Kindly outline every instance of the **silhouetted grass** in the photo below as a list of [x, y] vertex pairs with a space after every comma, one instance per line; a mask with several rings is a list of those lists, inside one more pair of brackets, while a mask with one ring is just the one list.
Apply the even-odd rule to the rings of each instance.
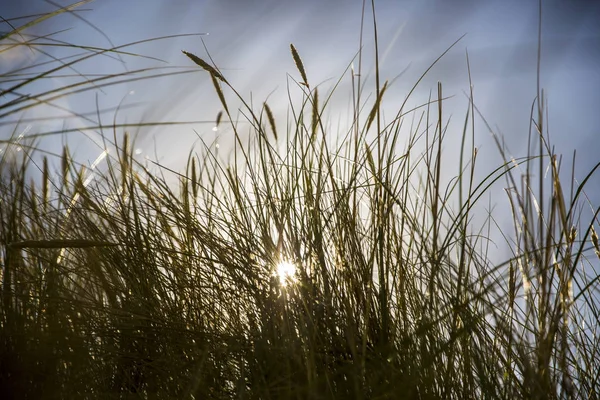
[[[18, 135], [3, 141], [0, 162], [0, 236], [1, 274], [0, 387], [6, 398], [247, 398], [252, 399], [499, 398], [597, 398], [600, 378], [600, 337], [596, 331], [598, 276], [597, 205], [592, 219], [580, 220], [585, 188], [598, 166], [576, 187], [564, 190], [560, 175], [560, 157], [552, 150], [543, 124], [545, 108], [540, 94], [529, 140], [539, 145], [523, 159], [510, 159], [498, 138], [498, 148], [506, 161], [482, 180], [476, 180], [477, 151], [473, 143], [475, 104], [468, 102], [463, 131], [453, 135], [445, 129], [441, 83], [436, 97], [418, 111], [400, 107], [393, 121], [385, 121], [381, 112], [389, 82], [382, 85], [377, 71], [374, 100], [367, 103], [355, 89], [353, 129], [341, 134], [341, 144], [332, 144], [324, 120], [329, 98], [310, 82], [299, 51], [290, 46], [304, 100], [291, 106], [286, 132], [266, 103], [257, 108], [241, 101], [253, 134], [243, 141], [224, 93], [236, 93], [218, 67], [191, 53], [183, 53], [210, 76], [223, 107], [216, 124], [230, 123], [235, 143], [230, 163], [207, 144], [199, 154], [190, 152], [185, 170], [154, 173], [135, 159], [127, 133], [119, 143], [98, 127], [106, 147], [101, 169], [75, 164], [67, 147], [56, 163], [34, 161], [38, 148]], [[84, 55], [31, 76], [3, 73], [0, 121], [78, 90], [96, 90], [84, 75], [77, 85], [28, 96], [20, 93], [44, 77], [90, 58], [120, 49], [85, 49]], [[494, 264], [483, 249], [487, 237], [470, 224], [478, 202], [497, 184], [507, 185], [515, 232], [504, 232], [513, 254], [505, 263]], [[449, 162], [442, 148], [449, 136], [461, 141], [460, 174], [443, 187], [442, 171]], [[36, 49], [35, 37], [17, 43], [17, 28], [2, 37], [5, 42]], [[414, 119], [409, 139], [400, 138], [401, 125], [407, 115]], [[276, 274], [281, 261], [296, 266], [292, 276]], [[107, 77], [107, 84], [118, 78], [135, 79], [140, 70]], [[353, 87], [364, 87], [358, 75], [352, 74]], [[166, 175], [178, 178], [178, 186], [168, 185]]]

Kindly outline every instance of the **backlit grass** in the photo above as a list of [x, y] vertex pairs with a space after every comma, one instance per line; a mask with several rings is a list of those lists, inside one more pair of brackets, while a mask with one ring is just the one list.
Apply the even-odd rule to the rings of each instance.
[[[238, 110], [225, 99], [238, 95], [223, 72], [207, 58], [186, 51], [181, 55], [197, 75], [212, 80], [222, 111], [215, 124], [230, 125], [234, 146], [231, 154], [220, 155], [210, 143], [189, 154], [185, 170], [177, 171], [137, 160], [128, 130], [141, 126], [103, 125], [86, 116], [104, 147], [94, 165], [80, 165], [66, 146], [61, 154], [47, 154], [35, 144], [42, 136], [22, 133], [21, 113], [81, 90], [92, 92], [103, 84], [145, 76], [141, 70], [101, 78], [83, 77], [71, 86], [38, 93], [33, 84], [90, 58], [106, 55], [134, 57], [120, 49], [77, 48], [81, 55], [44, 64], [41, 73], [23, 69], [1, 72], [0, 122], [13, 121], [13, 136], [0, 142], [0, 387], [5, 398], [194, 399], [223, 398], [273, 399], [480, 398], [597, 398], [600, 385], [600, 337], [596, 327], [598, 319], [598, 205], [586, 202], [585, 186], [598, 181], [597, 164], [579, 183], [562, 180], [560, 155], [553, 151], [544, 122], [546, 111], [541, 90], [533, 108], [530, 132], [531, 151], [522, 158], [510, 158], [496, 136], [504, 163], [477, 180], [478, 162], [473, 126], [484, 123], [472, 101], [466, 99], [463, 129], [447, 124], [442, 83], [430, 102], [414, 110], [401, 103], [396, 116], [384, 118], [381, 111], [390, 84], [376, 71], [375, 81], [361, 81], [360, 67], [348, 77], [355, 88], [351, 129], [333, 134], [327, 130], [329, 94], [311, 81], [298, 49], [290, 48], [297, 71], [290, 71], [291, 89], [301, 91], [303, 101], [290, 103], [288, 120], [278, 120], [267, 103], [255, 105], [238, 96], [251, 136], [237, 124]], [[496, 225], [492, 212], [483, 228], [470, 223], [494, 185], [505, 187], [515, 230], [503, 233], [512, 253], [500, 264], [488, 258], [486, 233]], [[22, 25], [2, 35], [3, 53], [18, 45], [37, 51], [54, 43], [29, 35]], [[445, 167], [456, 163], [456, 156], [443, 152], [447, 140], [462, 142], [457, 177], [444, 184]]]

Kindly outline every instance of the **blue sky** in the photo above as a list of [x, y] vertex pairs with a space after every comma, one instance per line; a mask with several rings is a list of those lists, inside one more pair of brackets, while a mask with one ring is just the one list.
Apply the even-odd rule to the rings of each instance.
[[[207, 33], [202, 37], [214, 61], [239, 92], [259, 105], [266, 97], [277, 115], [280, 131], [285, 128], [288, 74], [300, 80], [288, 48], [292, 42], [301, 54], [311, 85], [321, 84], [322, 92], [329, 90], [358, 52], [362, 0], [96, 0], [79, 8], [78, 17], [64, 14], [30, 30], [37, 35], [69, 29], [52, 37], [77, 44], [109, 47], [154, 37], [187, 33]], [[478, 1], [472, 0], [402, 1], [380, 0], [376, 2], [382, 77], [391, 80], [403, 71], [386, 96], [387, 112], [396, 111], [408, 91], [428, 65], [462, 35], [467, 34], [429, 73], [408, 103], [413, 106], [423, 103], [440, 80], [444, 84], [444, 94], [455, 96], [445, 104], [445, 115], [452, 118], [450, 128], [454, 132], [447, 151], [450, 159], [453, 154], [452, 141], [457, 142], [468, 102], [463, 94], [469, 87], [465, 54], [469, 54], [476, 104], [496, 131], [503, 135], [513, 156], [525, 156], [531, 106], [536, 93], [538, 1]], [[569, 165], [573, 150], [577, 150], [577, 178], [599, 161], [600, 145], [600, 2], [576, 1], [544, 1], [541, 83], [548, 95], [550, 137]], [[201, 72], [175, 77], [129, 83], [58, 99], [55, 104], [78, 112], [89, 112], [122, 104], [143, 103], [120, 111], [116, 118], [119, 122], [213, 121], [220, 108], [207, 73]], [[181, 49], [208, 58], [198, 35], [143, 44], [126, 50], [165, 60], [165, 62], [123, 56], [124, 63], [116, 58], [98, 57], [77, 67], [78, 72], [88, 74], [116, 73], [145, 66], [191, 66]], [[228, 146], [227, 132], [213, 132], [211, 123], [147, 128], [138, 131], [137, 146], [141, 152], [178, 169], [199, 135], [209, 142], [218, 135], [221, 146]], [[79, 161], [90, 163], [100, 151], [97, 133], [76, 133], [44, 139], [40, 144], [55, 151], [67, 140]], [[0, 15], [6, 19], [49, 11], [56, 7], [39, 0], [0, 0]], [[41, 61], [45, 56], [24, 47], [0, 54], [0, 71], [5, 72]], [[476, 144], [480, 152], [480, 162], [490, 169], [501, 162], [489, 133], [479, 118], [476, 122]], [[21, 124], [17, 130], [25, 135], [93, 124], [78, 117]], [[330, 110], [331, 121], [347, 120], [350, 80], [345, 76]], [[363, 76], [372, 78], [373, 54], [371, 17], [368, 11], [365, 27]], [[9, 119], [66, 115], [54, 107], [40, 106]], [[67, 84], [70, 78], [56, 77], [27, 88], [30, 93]], [[596, 175], [588, 188], [591, 203], [598, 206], [600, 198], [600, 175]], [[12, 125], [0, 125], [0, 139], [7, 139], [16, 127]], [[114, 112], [103, 113], [103, 124], [112, 124]], [[65, 49], [48, 47], [48, 52], [59, 57]], [[366, 93], [375, 92], [370, 78]]]

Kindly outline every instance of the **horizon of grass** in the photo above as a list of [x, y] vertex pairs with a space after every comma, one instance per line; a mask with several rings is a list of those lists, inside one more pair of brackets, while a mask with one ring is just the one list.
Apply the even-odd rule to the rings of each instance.
[[[210, 78], [223, 110], [216, 118], [216, 125], [230, 123], [235, 143], [227, 160], [210, 143], [189, 154], [184, 171], [173, 171], [155, 162], [158, 174], [136, 160], [127, 129], [146, 125], [103, 124], [88, 117], [105, 148], [90, 167], [74, 161], [67, 146], [58, 156], [37, 149], [35, 139], [62, 132], [18, 136], [18, 122], [0, 157], [0, 387], [5, 398], [244, 398], [259, 399], [492, 398], [597, 398], [600, 385], [600, 336], [596, 330], [599, 244], [595, 226], [599, 207], [590, 203], [592, 218], [581, 220], [586, 188], [600, 163], [587, 173], [577, 187], [574, 178], [565, 186], [560, 178], [561, 160], [552, 147], [544, 124], [546, 109], [540, 84], [532, 111], [528, 155], [513, 159], [489, 126], [504, 162], [478, 181], [474, 93], [468, 93], [463, 129], [453, 138], [460, 141], [459, 174], [442, 187], [446, 155], [443, 148], [451, 133], [443, 112], [444, 95], [441, 82], [433, 99], [417, 108], [407, 109], [411, 91], [390, 122], [381, 113], [390, 83], [381, 81], [375, 53], [374, 99], [365, 99], [367, 79], [362, 77], [362, 51], [357, 54], [358, 70], [348, 65], [353, 91], [352, 127], [332, 144], [326, 122], [329, 101], [341, 79], [325, 96], [310, 80], [298, 49], [289, 46], [299, 80], [290, 77], [291, 89], [302, 92], [302, 102], [290, 102], [285, 132], [266, 102], [258, 106], [245, 102], [212, 60], [184, 51], [185, 59]], [[0, 121], [61, 97], [135, 79], [168, 76], [170, 72], [145, 77], [146, 69], [82, 80], [72, 85], [31, 95], [21, 94], [23, 88], [97, 55], [140, 56], [122, 50], [125, 46], [103, 49], [72, 45], [83, 53], [74, 58], [54, 60], [45, 71], [22, 76], [23, 69], [1, 73], [2, 97], [14, 96], [0, 105]], [[515, 232], [502, 232], [513, 253], [504, 263], [491, 263], [485, 250], [490, 230], [497, 224], [492, 213], [481, 228], [471, 224], [476, 208], [493, 186], [505, 183]], [[28, 23], [2, 36], [2, 40], [33, 49], [56, 44], [45, 37], [24, 36]], [[245, 140], [235, 113], [245, 116], [252, 134]], [[85, 2], [34, 19], [37, 24]], [[293, 273], [277, 274], [281, 262], [296, 269]], [[242, 103], [238, 110], [225, 99], [231, 94]], [[411, 118], [408, 140], [400, 134]], [[374, 18], [375, 51], [378, 45]]]

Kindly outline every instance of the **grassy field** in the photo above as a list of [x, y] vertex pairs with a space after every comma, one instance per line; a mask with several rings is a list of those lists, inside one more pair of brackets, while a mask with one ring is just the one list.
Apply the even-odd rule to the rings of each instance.
[[[322, 93], [308, 78], [299, 52], [291, 45], [293, 90], [303, 91], [302, 102], [289, 104], [288, 120], [276, 120], [267, 103], [251, 104], [240, 97], [241, 111], [225, 100], [238, 94], [211, 59], [184, 52], [182, 59], [213, 83], [223, 110], [214, 123], [230, 128], [235, 142], [232, 154], [219, 155], [212, 143], [189, 155], [185, 170], [175, 171], [138, 162], [127, 128], [107, 126], [95, 130], [106, 146], [96, 166], [77, 163], [66, 146], [62, 154], [46, 154], [33, 137], [20, 137], [23, 122], [14, 121], [11, 138], [0, 141], [0, 387], [2, 398], [193, 399], [431, 399], [600, 398], [600, 334], [598, 327], [598, 205], [586, 201], [585, 185], [598, 180], [598, 163], [580, 183], [562, 179], [560, 154], [554, 152], [544, 124], [546, 110], [541, 89], [532, 109], [529, 155], [516, 159], [505, 153], [501, 138], [494, 136], [505, 162], [479, 180], [474, 124], [486, 124], [472, 101], [466, 100], [463, 130], [447, 131], [442, 83], [429, 103], [415, 110], [402, 103], [393, 118], [384, 119], [381, 110], [389, 83], [377, 74], [366, 87], [360, 69], [339, 79], [352, 79], [354, 112], [350, 131], [327, 132], [328, 93]], [[101, 79], [83, 76], [75, 85], [47, 91], [35, 91], [35, 83], [93, 57], [109, 54], [127, 58], [135, 55], [120, 48], [100, 49], [71, 44], [81, 55], [44, 64], [42, 73], [23, 69], [1, 72], [0, 123], [17, 119], [23, 112], [82, 90], [92, 92], [102, 85], [124, 78], [136, 79], [137, 70]], [[492, 212], [484, 226], [473, 226], [472, 219], [495, 186], [505, 187], [515, 230], [503, 232], [512, 254], [501, 264], [488, 258], [486, 232], [496, 225]], [[37, 51], [56, 43], [26, 31], [57, 11], [2, 34], [3, 53], [18, 45]], [[446, 140], [462, 142], [457, 176], [445, 184], [442, 174], [457, 158], [443, 151]], [[251, 135], [234, 123], [239, 113], [246, 117]], [[409, 139], [399, 133], [409, 125]]]

